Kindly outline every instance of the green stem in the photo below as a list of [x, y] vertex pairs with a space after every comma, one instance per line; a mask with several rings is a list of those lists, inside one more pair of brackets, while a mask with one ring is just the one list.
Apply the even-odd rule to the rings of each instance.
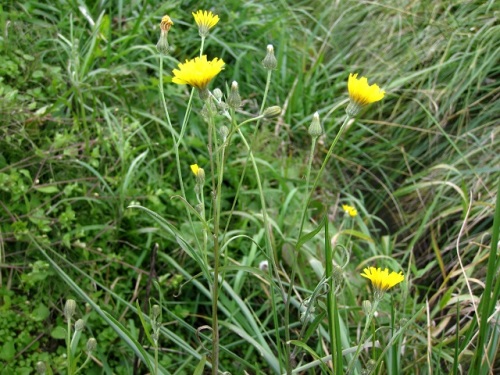
[[[211, 193], [212, 199], [213, 221], [213, 250], [214, 262], [213, 275], [212, 298], [212, 374], [217, 375], [219, 364], [219, 335], [218, 312], [219, 276], [219, 230], [220, 198], [220, 189], [222, 182], [222, 177], [223, 171], [221, 170], [220, 157], [217, 151], [217, 138], [214, 120], [214, 114], [212, 113], [211, 100], [209, 96], [205, 104], [209, 114], [208, 141], [208, 148], [210, 163], [212, 189]], [[214, 148], [215, 150], [215, 164], [214, 161]], [[217, 183], [215, 177], [217, 174]]]
[[68, 318], [67, 323], [67, 335], [66, 339], [67, 343], [67, 361], [68, 375], [72, 375], [72, 365], [71, 346], [71, 318]]
[[[284, 288], [279, 277], [274, 248], [272, 244], [270, 229], [267, 213], [266, 205], [259, 171], [251, 148], [243, 134], [239, 126], [238, 125], [237, 130], [248, 152], [248, 156], [253, 166], [257, 184], [258, 186], [262, 209], [262, 214], [263, 218], [266, 244], [266, 248], [268, 252], [269, 265], [268, 268], [271, 300], [273, 312], [273, 321], [275, 330], [276, 342], [278, 349], [280, 355], [281, 353], [281, 347], [279, 341], [279, 323], [276, 305], [276, 297], [273, 291], [273, 276], [275, 276], [281, 291], [284, 291]], [[288, 369], [289, 365], [289, 358], [285, 358], [286, 366]], [[280, 361], [280, 372], [281, 370], [281, 363]], [[272, 275], [274, 271], [276, 275]]]
[[[289, 327], [290, 323], [290, 309], [291, 305], [289, 301], [290, 301], [292, 294], [294, 281], [296, 273], [297, 267], [298, 254], [296, 252], [292, 252], [293, 260], [292, 268], [290, 279], [290, 286], [287, 293], [287, 297], [285, 307], [284, 319], [285, 331], [285, 348], [286, 358], [290, 358], [290, 353], [291, 349], [290, 344], [290, 331]], [[310, 175], [312, 167], [312, 163], [314, 158], [315, 150], [317, 142], [318, 137], [313, 137], [312, 141], [311, 146], [306, 174], [305, 188], [307, 192], [309, 188], [310, 179]], [[287, 374], [290, 375], [292, 372], [290, 361], [287, 361]], [[304, 219], [302, 216], [302, 223]]]
[[369, 313], [366, 319], [365, 326], [358, 344], [356, 351], [349, 364], [346, 373], [347, 375], [350, 374], [350, 373], [354, 366], [357, 358], [363, 346], [363, 343], [369, 330], [372, 319], [375, 312], [377, 308], [379, 302], [379, 298], [375, 298], [375, 300]]

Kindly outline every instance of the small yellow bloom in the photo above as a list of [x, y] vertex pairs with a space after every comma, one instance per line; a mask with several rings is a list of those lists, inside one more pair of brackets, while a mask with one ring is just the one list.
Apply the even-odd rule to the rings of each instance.
[[196, 164], [194, 164], [190, 166], [191, 169], [194, 175], [197, 176], [199, 169], [200, 169], [198, 165]]
[[350, 217], [356, 217], [358, 213], [355, 207], [345, 204], [341, 206], [346, 214], [347, 213]]
[[389, 274], [389, 270], [387, 268], [382, 271], [381, 268], [370, 267], [364, 269], [362, 274], [360, 275], [371, 280], [372, 285], [375, 290], [375, 294], [380, 296], [386, 291], [404, 280], [404, 276], [402, 272], [398, 273], [394, 272], [394, 271]]
[[191, 170], [195, 176], [198, 184], [203, 185], [205, 180], [205, 174], [204, 169], [199, 167], [197, 164], [194, 164], [190, 166]]
[[195, 13], [194, 11], [192, 14], [198, 27], [200, 36], [205, 38], [208, 34], [210, 29], [216, 25], [219, 21], [219, 16], [215, 15], [210, 11], [205, 11], [199, 10]]
[[350, 103], [346, 111], [349, 116], [353, 117], [365, 106], [374, 102], [380, 101], [385, 96], [385, 91], [380, 89], [380, 87], [376, 84], [369, 85], [366, 77], [357, 78], [358, 74], [354, 74], [350, 73], [348, 80], [348, 90], [350, 98]]
[[168, 15], [165, 15], [162, 19], [160, 25], [160, 29], [165, 32], [168, 32], [172, 25], [174, 25], [173, 21], [171, 19]]
[[201, 90], [205, 90], [209, 83], [223, 68], [225, 63], [222, 59], [215, 58], [211, 61], [207, 61], [207, 56], [203, 55], [201, 58], [197, 57], [191, 60], [187, 60], [184, 64], [179, 62], [178, 69], [173, 69], [173, 75], [172, 82], [179, 84], [188, 84]]

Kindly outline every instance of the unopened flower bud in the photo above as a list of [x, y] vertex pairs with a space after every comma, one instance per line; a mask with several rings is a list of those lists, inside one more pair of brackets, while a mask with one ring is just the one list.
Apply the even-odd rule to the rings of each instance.
[[269, 44], [267, 47], [267, 53], [262, 63], [265, 69], [269, 70], [273, 70], [276, 69], [277, 65], [277, 61], [274, 55], [274, 49], [273, 45]]
[[269, 267], [269, 262], [266, 260], [264, 260], [259, 263], [259, 269], [263, 271], [267, 271]]
[[67, 320], [71, 319], [74, 314], [76, 310], [76, 304], [75, 300], [71, 299], [68, 299], [65, 304], [64, 310], [63, 311], [64, 315]]
[[85, 321], [82, 319], [78, 319], [75, 323], [75, 330], [78, 331], [82, 331], [84, 329], [85, 325]]
[[36, 369], [37, 373], [41, 375], [45, 375], [46, 373], [46, 366], [44, 362], [40, 361], [36, 363]]
[[223, 94], [221, 90], [219, 88], [215, 88], [213, 91], [213, 94], [215, 98], [216, 98], [218, 102], [219, 101], [223, 98]]
[[162, 31], [161, 35], [156, 45], [156, 48], [159, 53], [162, 54], [166, 55], [169, 54], [169, 45], [167, 35], [167, 33]]
[[155, 304], [154, 306], [153, 304], [151, 311], [152, 319], [154, 320], [158, 320], [158, 318], [161, 314], [161, 309], [159, 305]]
[[87, 342], [86, 348], [88, 353], [92, 353], [96, 349], [97, 345], [97, 342], [95, 338], [89, 338]]
[[239, 92], [238, 83], [235, 81], [233, 81], [231, 86], [231, 90], [228, 99], [227, 103], [231, 108], [236, 109], [240, 107], [241, 105], [241, 98]]
[[263, 114], [266, 119], [271, 119], [280, 116], [282, 109], [281, 111], [281, 107], [277, 106], [272, 106], [265, 109]]
[[320, 122], [319, 113], [315, 112], [311, 123], [309, 127], [308, 132], [311, 136], [311, 137], [316, 138], [322, 135], [323, 134], [323, 130]]
[[362, 303], [362, 307], [364, 312], [366, 315], [370, 315], [372, 309], [372, 305], [370, 301], [368, 300], [364, 300]]
[[221, 126], [220, 130], [219, 128], [219, 133], [221, 138], [224, 143], [229, 133], [229, 130], [227, 126]]

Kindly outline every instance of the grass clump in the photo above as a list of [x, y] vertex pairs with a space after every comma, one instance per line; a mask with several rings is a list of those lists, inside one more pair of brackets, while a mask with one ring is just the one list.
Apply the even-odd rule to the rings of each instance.
[[[395, 2], [319, 1], [293, 3], [228, 2], [216, 7], [203, 1], [195, 5], [115, 3], [49, 5], [41, 2], [5, 6], [0, 17], [0, 117], [0, 315], [6, 342], [0, 342], [2, 374], [41, 371], [59, 373], [240, 373], [460, 373], [489, 374], [498, 370], [498, 239], [500, 223], [497, 111], [498, 83], [498, 20], [492, 2]], [[66, 300], [74, 299], [85, 328], [75, 340], [73, 322], [61, 314]], [[99, 344], [89, 352], [84, 344], [93, 336]]]

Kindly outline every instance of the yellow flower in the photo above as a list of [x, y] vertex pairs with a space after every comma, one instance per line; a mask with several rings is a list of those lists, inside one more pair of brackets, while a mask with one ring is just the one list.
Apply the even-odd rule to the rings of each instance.
[[376, 84], [369, 85], [366, 77], [357, 78], [358, 74], [354, 74], [350, 73], [348, 80], [348, 90], [350, 98], [350, 103], [347, 108], [347, 114], [351, 117], [355, 117], [363, 107], [374, 102], [380, 101], [385, 96], [385, 91], [380, 89], [380, 87]]
[[196, 164], [194, 164], [190, 166], [191, 169], [194, 175], [197, 176], [199, 169], [200, 169], [198, 165]]
[[374, 287], [376, 299], [377, 298], [381, 297], [385, 291], [398, 284], [404, 280], [404, 276], [401, 271], [400, 273], [392, 272], [389, 275], [389, 271], [387, 268], [382, 271], [381, 268], [370, 267], [364, 269], [362, 274], [360, 275], [371, 280], [372, 286]]
[[346, 214], [347, 213], [350, 217], [356, 217], [358, 213], [355, 207], [345, 204], [341, 206]]
[[184, 63], [179, 63], [178, 68], [173, 70], [173, 75], [172, 82], [179, 84], [188, 84], [201, 90], [205, 90], [209, 83], [224, 67], [224, 61], [215, 57], [212, 61], [207, 61], [207, 56], [203, 55], [201, 58], [197, 57]]
[[165, 31], [168, 32], [171, 26], [174, 24], [170, 17], [167, 15], [165, 15], [162, 19], [160, 25], [160, 29], [165, 32]]
[[204, 38], [208, 35], [210, 29], [216, 25], [219, 21], [219, 16], [215, 15], [210, 11], [205, 11], [199, 10], [195, 13], [193, 12], [192, 14], [198, 27], [200, 36]]
[[204, 169], [199, 167], [197, 164], [194, 164], [190, 166], [191, 170], [195, 176], [198, 184], [203, 185], [205, 180], [205, 174]]

